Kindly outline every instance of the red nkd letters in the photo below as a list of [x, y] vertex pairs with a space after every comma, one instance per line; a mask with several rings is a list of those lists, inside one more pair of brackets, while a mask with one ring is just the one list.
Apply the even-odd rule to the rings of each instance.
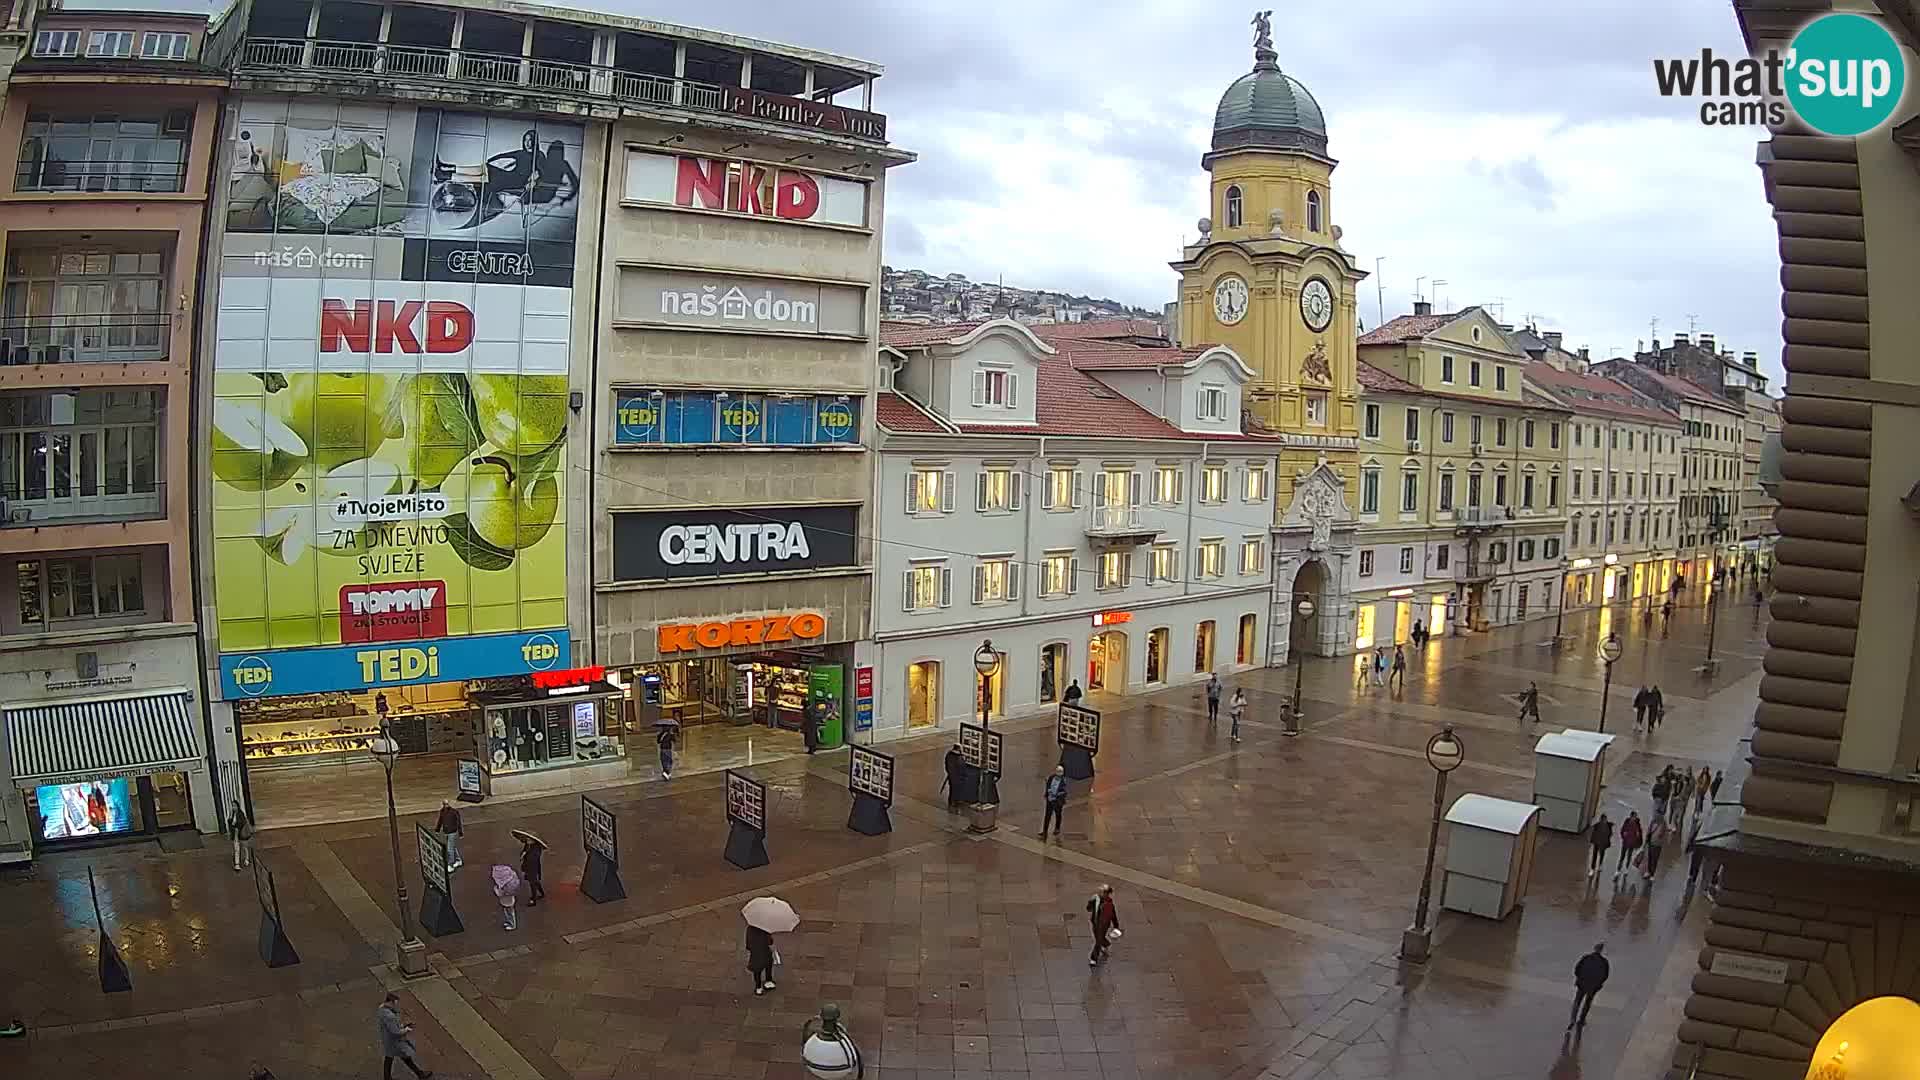
[[356, 300], [351, 303], [335, 299], [322, 299], [319, 320], [319, 346], [320, 352], [444, 354], [464, 351], [473, 344], [474, 316], [470, 307], [451, 301]]
[[792, 220], [810, 220], [820, 208], [821, 198], [817, 181], [808, 173], [726, 160], [679, 156], [677, 163], [675, 204], [690, 208], [727, 211]]

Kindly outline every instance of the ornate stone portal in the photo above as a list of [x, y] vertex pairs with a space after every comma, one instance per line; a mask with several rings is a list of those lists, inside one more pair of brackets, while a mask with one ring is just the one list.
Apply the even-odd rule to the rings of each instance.
[[1292, 653], [1294, 627], [1301, 625], [1296, 606], [1303, 593], [1315, 606], [1315, 615], [1304, 623], [1306, 637], [1299, 643], [1302, 654], [1334, 657], [1351, 651], [1352, 636], [1349, 565], [1353, 557], [1356, 517], [1345, 497], [1343, 480], [1322, 455], [1315, 466], [1295, 479], [1292, 498], [1274, 529], [1274, 590], [1269, 623], [1269, 666], [1286, 664]]

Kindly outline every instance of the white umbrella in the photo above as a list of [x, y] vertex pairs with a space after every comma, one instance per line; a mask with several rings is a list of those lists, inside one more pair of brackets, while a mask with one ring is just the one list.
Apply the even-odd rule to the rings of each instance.
[[747, 924], [770, 933], [784, 933], [793, 931], [800, 923], [800, 918], [788, 902], [774, 897], [758, 897], [748, 902], [742, 909], [742, 915]]

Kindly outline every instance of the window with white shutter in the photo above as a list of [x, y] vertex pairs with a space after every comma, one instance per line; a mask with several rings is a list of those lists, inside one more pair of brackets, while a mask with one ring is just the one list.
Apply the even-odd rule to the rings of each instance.
[[945, 470], [940, 474], [941, 512], [950, 513], [954, 510], [955, 473], [950, 470]]
[[972, 374], [972, 403], [976, 408], [986, 404], [987, 384], [987, 372], [983, 369], [975, 369]]

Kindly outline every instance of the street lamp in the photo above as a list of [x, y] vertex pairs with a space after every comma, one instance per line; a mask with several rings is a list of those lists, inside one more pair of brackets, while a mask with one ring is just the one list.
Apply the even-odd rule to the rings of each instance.
[[[1303, 671], [1302, 654], [1296, 649], [1297, 643], [1293, 642], [1290, 634], [1290, 650], [1296, 673], [1296, 680], [1287, 727], [1282, 731], [1285, 736], [1297, 736], [1301, 730], [1302, 709], [1301, 704], [1303, 689]], [[1295, 607], [1303, 625], [1312, 619], [1316, 607], [1310, 599], [1302, 596]]]
[[1605, 671], [1598, 726], [1599, 733], [1604, 733], [1613, 669], [1623, 652], [1623, 647], [1617, 636], [1617, 632], [1611, 632], [1601, 645], [1599, 654], [1605, 665]]
[[808, 1074], [821, 1080], [839, 1080], [864, 1077], [864, 1065], [857, 1047], [841, 1022], [841, 1014], [838, 1005], [830, 1003], [822, 1005], [819, 1017], [810, 1018], [802, 1029], [806, 1037], [802, 1051], [803, 1062]]
[[1559, 565], [1559, 580], [1558, 599], [1555, 610], [1555, 627], [1553, 636], [1548, 644], [1556, 652], [1563, 646], [1565, 639], [1563, 632], [1563, 619], [1567, 590], [1567, 571], [1569, 567], [1569, 559], [1561, 558]]
[[980, 699], [981, 724], [983, 728], [989, 726], [992, 678], [1001, 666], [1001, 660], [990, 639], [985, 639], [973, 658], [977, 673], [981, 676]]
[[400, 752], [399, 744], [392, 738], [389, 726], [383, 714], [378, 735], [369, 745], [369, 752], [383, 768], [386, 780], [387, 810], [397, 902], [402, 921], [403, 936], [397, 947], [398, 970], [404, 978], [419, 978], [429, 974], [426, 945], [416, 935], [402, 868], [399, 833], [393, 788], [393, 769]]
[[[1715, 645], [1717, 633], [1717, 605], [1723, 586], [1710, 585], [1708, 595], [1709, 605], [1709, 636], [1707, 646], [1707, 653], [1703, 666], [1699, 669], [1700, 673], [1711, 676], [1717, 668], [1718, 661], [1715, 655]], [[1727, 580], [1732, 580], [1731, 574]]]
[[1431, 882], [1443, 812], [1447, 775], [1464, 762], [1464, 746], [1449, 724], [1429, 740], [1425, 749], [1426, 759], [1435, 772], [1434, 800], [1429, 842], [1419, 896], [1413, 925], [1403, 932], [1400, 956], [1403, 961], [1423, 963], [1430, 957], [1431, 932], [1427, 924], [1431, 895]]

